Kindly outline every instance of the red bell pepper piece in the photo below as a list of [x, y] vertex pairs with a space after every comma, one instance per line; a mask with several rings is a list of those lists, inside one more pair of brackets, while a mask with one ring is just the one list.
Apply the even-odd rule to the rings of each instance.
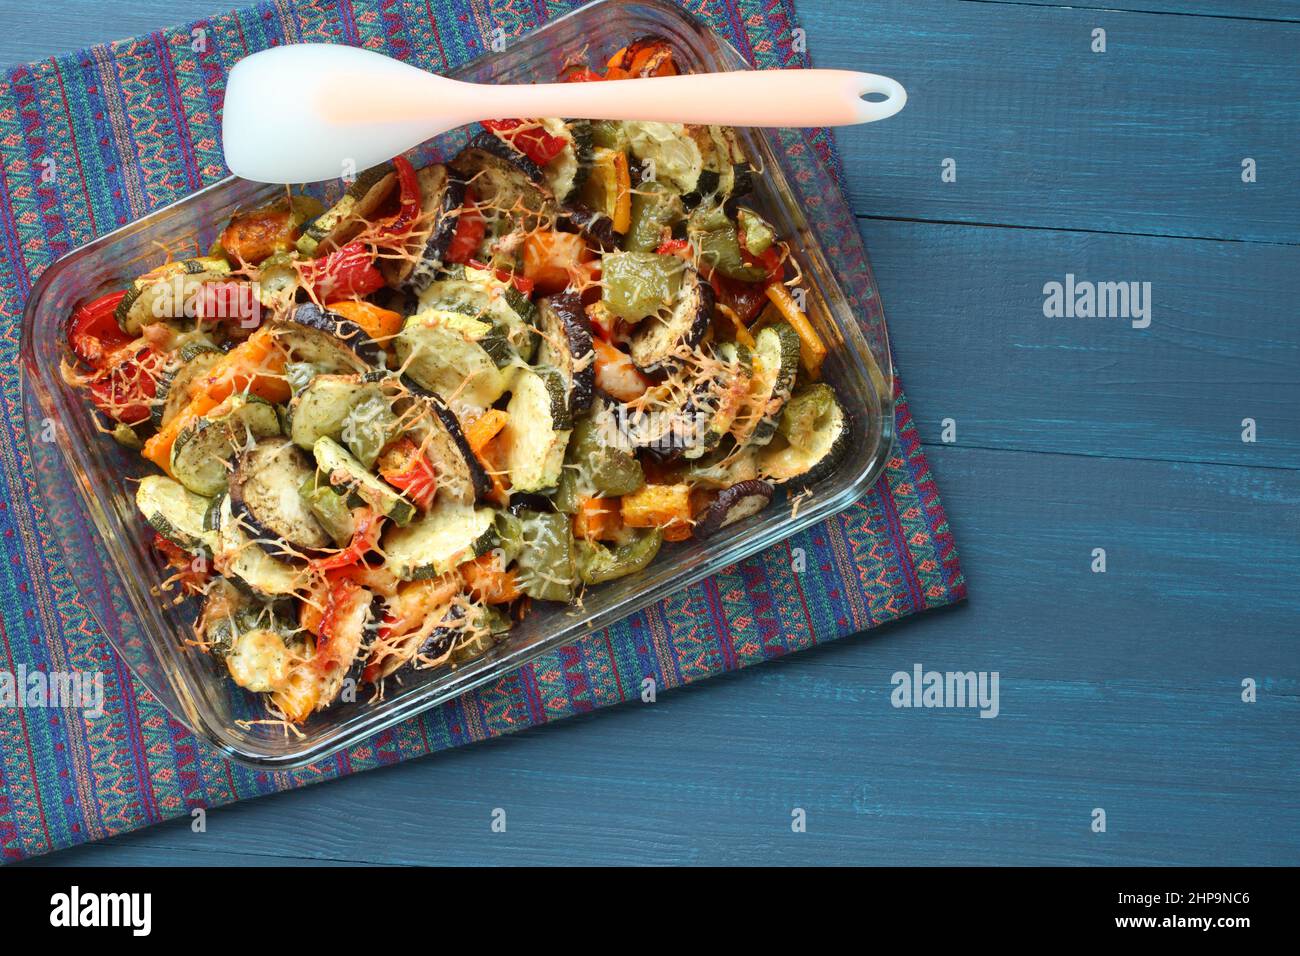
[[464, 204], [458, 220], [456, 229], [447, 251], [446, 260], [451, 263], [467, 264], [481, 244], [486, 233], [486, 223], [478, 209], [471, 192], [467, 192]]
[[92, 400], [100, 410], [114, 420], [127, 425], [135, 425], [146, 421], [150, 415], [150, 404], [156, 393], [156, 373], [163, 354], [146, 346], [127, 359], [116, 364], [102, 377], [89, 386]]
[[112, 354], [130, 342], [132, 338], [121, 330], [115, 319], [115, 310], [127, 293], [123, 290], [105, 295], [81, 306], [74, 312], [70, 320], [68, 332], [69, 345], [77, 358], [94, 368], [101, 368]]
[[598, 73], [587, 68], [581, 68], [570, 71], [564, 78], [564, 82], [591, 82], [600, 81], [605, 78]]
[[406, 436], [385, 447], [378, 460], [378, 470], [381, 477], [398, 490], [421, 510], [427, 510], [436, 490], [436, 473], [427, 456]]
[[485, 127], [495, 133], [539, 166], [544, 166], [561, 153], [566, 145], [566, 139], [552, 135], [536, 122], [517, 119], [482, 121]]
[[347, 546], [332, 555], [311, 561], [311, 566], [318, 571], [334, 571], [348, 568], [360, 564], [368, 553], [378, 544], [384, 516], [368, 508], [359, 508], [354, 513], [356, 522], [352, 540]]
[[693, 256], [691, 246], [688, 240], [681, 239], [667, 239], [656, 249], [656, 253], [662, 255], [674, 255], [689, 262], [692, 260]]
[[336, 250], [322, 259], [308, 261], [301, 267], [303, 281], [312, 286], [321, 301], [364, 296], [376, 291], [386, 285], [383, 276], [375, 265], [373, 255], [362, 241], [355, 241]]
[[405, 238], [418, 216], [421, 206], [421, 192], [415, 169], [409, 161], [400, 155], [392, 160], [397, 173], [399, 188], [399, 208], [397, 213], [387, 221], [379, 231], [379, 238], [396, 237]]
[[261, 303], [250, 284], [243, 282], [211, 282], [203, 285], [198, 292], [196, 307], [196, 316], [208, 320], [231, 321], [244, 328], [254, 328], [260, 325], [261, 315]]

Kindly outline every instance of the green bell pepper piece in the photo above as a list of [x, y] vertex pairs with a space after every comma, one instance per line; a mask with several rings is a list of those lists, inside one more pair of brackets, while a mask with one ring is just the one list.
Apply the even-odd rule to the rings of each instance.
[[680, 290], [685, 263], [677, 257], [646, 252], [620, 252], [605, 255], [602, 262], [603, 301], [613, 314], [630, 321], [638, 321], [671, 305]]
[[628, 251], [653, 252], [660, 246], [663, 230], [681, 220], [684, 212], [679, 195], [657, 181], [641, 184], [633, 193], [631, 201], [631, 218], [624, 245]]
[[523, 534], [523, 549], [518, 557], [519, 579], [524, 592], [535, 599], [566, 603], [572, 599], [576, 582], [575, 560], [570, 519], [565, 514], [524, 511], [519, 515]]
[[659, 529], [649, 529], [628, 542], [617, 546], [612, 549], [593, 541], [580, 540], [576, 542], [578, 574], [584, 583], [590, 585], [598, 584], [637, 572], [649, 565], [661, 547], [663, 536]]

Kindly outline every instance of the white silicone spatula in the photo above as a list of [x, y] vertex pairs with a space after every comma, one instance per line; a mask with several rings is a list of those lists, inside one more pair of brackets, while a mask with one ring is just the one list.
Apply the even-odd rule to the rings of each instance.
[[[272, 183], [304, 183], [331, 179], [378, 164], [439, 133], [480, 120], [538, 117], [606, 119], [770, 127], [849, 126], [889, 118], [905, 106], [906, 92], [895, 80], [870, 73], [811, 69], [748, 71], [578, 83], [495, 85], [465, 83], [435, 75], [372, 51], [330, 44], [297, 44], [268, 49], [243, 59], [230, 71], [225, 96], [223, 134], [226, 162], [233, 173], [246, 179]], [[878, 102], [861, 99], [870, 93], [886, 97]]]

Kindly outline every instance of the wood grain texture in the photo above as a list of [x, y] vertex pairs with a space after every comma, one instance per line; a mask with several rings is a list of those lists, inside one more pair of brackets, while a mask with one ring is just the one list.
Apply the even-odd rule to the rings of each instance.
[[[891, 72], [910, 87], [911, 103], [897, 120], [840, 134], [853, 197], [872, 256], [904, 379], [961, 549], [973, 599], [966, 605], [631, 705], [319, 787], [210, 812], [204, 835], [179, 822], [36, 861], [36, 865], [334, 863], [1300, 863], [1297, 726], [1300, 709], [1294, 583], [1300, 573], [1297, 293], [1297, 29], [1297, 5], [1283, 0], [1107, 0], [1104, 11], [1051, 0], [881, 2], [860, 6], [798, 0], [816, 63]], [[11, 1], [0, 15], [0, 62], [8, 65], [199, 16], [222, 6], [209, 0]], [[1082, 279], [1152, 281], [1155, 313], [1146, 331], [1103, 320], [1045, 320], [1041, 285], [1072, 271]], [[895, 710], [890, 676], [919, 662], [927, 668], [999, 671], [1002, 714], [988, 721], [969, 711]], [[1240, 184], [1241, 155], [1259, 160], [1259, 183]], [[1087, 51], [1092, 26], [1108, 29], [1108, 54]], [[1259, 420], [1259, 442], [1241, 445], [1240, 418]], [[957, 445], [938, 444], [940, 420], [957, 419]], [[958, 159], [958, 182], [939, 182], [942, 157]], [[1089, 832], [1092, 808], [1108, 811], [1108, 833]], [[790, 832], [791, 808], [808, 811], [808, 833]], [[1259, 681], [1258, 703], [1240, 702], [1244, 677]], [[489, 831], [492, 808], [507, 809], [507, 833]], [[1107, 549], [1107, 573], [1088, 570], [1095, 547]]]
[[[133, 856], [188, 859], [210, 847], [225, 853], [400, 863], [1052, 863], [1294, 863], [1300, 844], [1294, 730], [1300, 714], [1300, 673], [1294, 652], [1292, 583], [1300, 572], [1296, 519], [1300, 479], [1285, 472], [938, 447], [930, 452], [970, 574], [970, 604], [661, 696], [655, 705], [631, 705], [311, 789], [212, 812], [206, 834], [192, 834], [184, 821], [114, 841]], [[981, 720], [974, 711], [894, 709], [890, 676], [917, 663], [938, 670], [998, 670], [1001, 715]], [[51, 862], [103, 861], [97, 847], [61, 854]], [[1088, 570], [1094, 546], [1108, 547], [1108, 573]], [[1107, 835], [1087, 829], [1094, 806], [1108, 811]], [[808, 834], [789, 831], [793, 807], [808, 811]], [[1244, 676], [1261, 685], [1257, 704], [1239, 699]], [[490, 832], [490, 813], [506, 809], [507, 833]], [[1212, 509], [1218, 531], [1204, 528]]]
[[[870, 44], [862, 43], [861, 14], [850, 4], [826, 4], [807, 17], [808, 48], [818, 66], [865, 69], [894, 76], [910, 91], [907, 108], [892, 121], [842, 130], [839, 135], [855, 212], [869, 216], [1300, 243], [1300, 86], [1295, 82], [1300, 24], [1250, 21], [938, 0], [921, 3], [887, 0], [870, 6]], [[1091, 30], [1099, 25], [1107, 29], [1107, 53], [1090, 52]], [[1243, 184], [1241, 162], [1246, 156], [1257, 160], [1257, 182]], [[941, 162], [956, 159], [957, 182], [941, 183]]]
[[[1095, 455], [1213, 462], [1300, 469], [1300, 328], [1295, 318], [1300, 246], [870, 220], [861, 223], [888, 318], [890, 332], [915, 416], [926, 439], [940, 440], [942, 419], [954, 419], [959, 444]], [[1045, 318], [1044, 284], [1064, 281], [1069, 273], [1080, 281], [1150, 282], [1150, 326], [1140, 329], [1124, 318]], [[1256, 421], [1256, 442], [1242, 442], [1244, 418]]]

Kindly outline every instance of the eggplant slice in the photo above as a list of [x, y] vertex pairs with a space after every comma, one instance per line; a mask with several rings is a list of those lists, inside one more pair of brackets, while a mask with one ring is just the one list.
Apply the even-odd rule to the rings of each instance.
[[598, 212], [579, 202], [574, 202], [567, 205], [564, 211], [568, 219], [581, 235], [604, 252], [615, 252], [621, 250], [622, 235], [615, 230], [611, 216]]
[[714, 302], [714, 294], [712, 288], [693, 267], [687, 266], [684, 271], [681, 288], [667, 319], [653, 316], [644, 319], [637, 325], [629, 343], [631, 358], [640, 370], [649, 374], [669, 371], [677, 365], [681, 351], [693, 349], [702, 341], [710, 326]]
[[584, 414], [592, 405], [595, 386], [595, 372], [591, 325], [578, 293], [564, 292], [539, 301], [539, 323], [541, 339], [537, 360], [539, 364], [555, 366], [565, 378], [569, 412], [573, 416]]
[[333, 541], [297, 491], [314, 473], [315, 467], [306, 454], [288, 439], [277, 437], [262, 440], [239, 457], [230, 484], [230, 499], [232, 509], [262, 548], [271, 556], [282, 559], [297, 553], [305, 557], [312, 556], [332, 545]]
[[491, 493], [493, 486], [491, 478], [469, 445], [457, 416], [439, 394], [424, 388], [407, 377], [400, 380], [413, 401], [420, 403], [422, 414], [417, 414], [411, 430], [418, 446], [426, 435], [430, 440], [425, 448], [437, 474], [437, 495], [468, 504], [484, 499]]
[[383, 363], [383, 353], [379, 344], [372, 340], [362, 327], [338, 314], [321, 308], [313, 303], [304, 303], [297, 306], [286, 321], [277, 325], [276, 336], [280, 344], [288, 353], [289, 361], [304, 362], [314, 365], [321, 373], [341, 373], [364, 372]]
[[426, 222], [412, 241], [413, 250], [418, 252], [418, 259], [386, 259], [381, 267], [389, 286], [402, 291], [420, 292], [432, 281], [443, 266], [445, 256], [456, 231], [465, 201], [466, 189], [464, 182], [449, 175], [447, 168], [439, 163], [419, 169], [417, 176], [421, 193], [421, 216]]
[[774, 492], [773, 486], [765, 481], [753, 479], [740, 482], [721, 491], [702, 513], [694, 528], [695, 536], [702, 538], [708, 537], [726, 527], [762, 511], [770, 502]]
[[451, 162], [450, 167], [471, 187], [479, 206], [502, 212], [510, 211], [523, 217], [525, 228], [533, 228], [539, 219], [554, 212], [554, 198], [544, 184], [544, 173], [534, 162], [489, 131], [484, 131], [476, 136]]

